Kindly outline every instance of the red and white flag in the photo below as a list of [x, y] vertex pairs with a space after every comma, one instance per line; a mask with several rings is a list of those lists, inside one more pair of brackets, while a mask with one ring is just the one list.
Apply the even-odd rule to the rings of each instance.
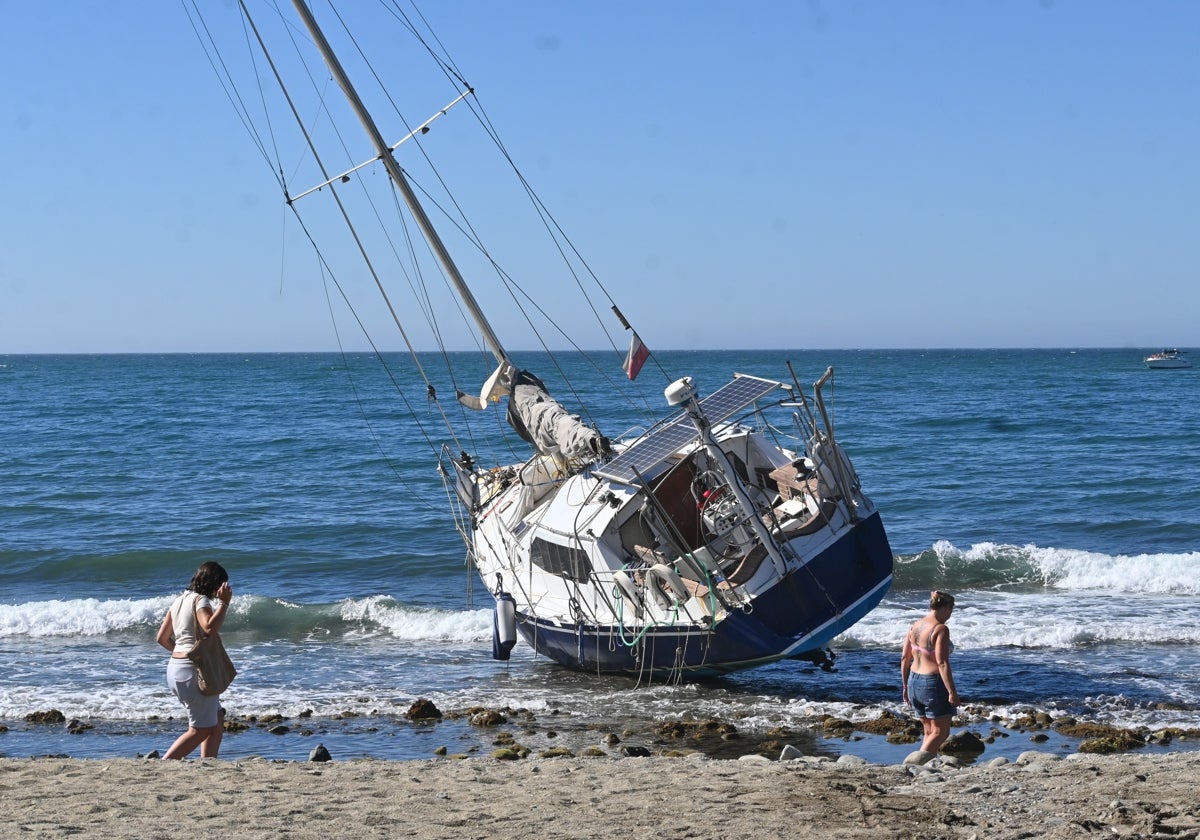
[[650, 351], [642, 342], [635, 331], [632, 336], [631, 344], [622, 366], [630, 381], [634, 380], [650, 355]]

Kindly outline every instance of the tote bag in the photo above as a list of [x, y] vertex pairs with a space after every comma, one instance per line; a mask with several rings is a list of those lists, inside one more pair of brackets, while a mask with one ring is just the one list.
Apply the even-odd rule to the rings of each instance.
[[[229, 657], [219, 634], [212, 634], [198, 639], [197, 643], [187, 655], [188, 659], [194, 663], [197, 673], [197, 683], [202, 695], [218, 695], [227, 689], [237, 674], [236, 668]], [[193, 601], [193, 615], [198, 605], [199, 595]], [[196, 631], [198, 638], [201, 631], [197, 619]]]

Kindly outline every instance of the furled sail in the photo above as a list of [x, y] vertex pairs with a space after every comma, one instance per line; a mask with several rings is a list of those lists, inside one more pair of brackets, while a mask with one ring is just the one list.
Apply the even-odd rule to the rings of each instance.
[[551, 397], [543, 382], [529, 371], [520, 371], [513, 382], [507, 415], [510, 426], [525, 440], [535, 446], [540, 454], [587, 461], [593, 461], [609, 453], [609, 441], [596, 430], [586, 425], [578, 416], [569, 414], [561, 404]]

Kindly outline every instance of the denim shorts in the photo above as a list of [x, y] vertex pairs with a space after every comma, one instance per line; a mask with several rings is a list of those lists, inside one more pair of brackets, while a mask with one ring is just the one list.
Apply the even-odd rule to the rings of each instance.
[[921, 674], [912, 671], [909, 676], [908, 689], [909, 701], [918, 717], [930, 719], [951, 716], [957, 713], [956, 707], [950, 704], [948, 693], [939, 673]]

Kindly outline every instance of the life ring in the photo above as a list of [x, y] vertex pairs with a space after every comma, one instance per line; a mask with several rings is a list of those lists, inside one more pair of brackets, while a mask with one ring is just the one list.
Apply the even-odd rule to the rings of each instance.
[[690, 598], [690, 593], [684, 584], [682, 579], [676, 571], [668, 565], [660, 563], [652, 566], [647, 572], [647, 586], [655, 600], [664, 609], [669, 609], [675, 604], [682, 604]]
[[621, 598], [630, 604], [637, 610], [642, 609], [644, 605], [642, 597], [636, 585], [630, 575], [621, 570], [613, 572], [613, 579], [617, 586], [617, 592]]

